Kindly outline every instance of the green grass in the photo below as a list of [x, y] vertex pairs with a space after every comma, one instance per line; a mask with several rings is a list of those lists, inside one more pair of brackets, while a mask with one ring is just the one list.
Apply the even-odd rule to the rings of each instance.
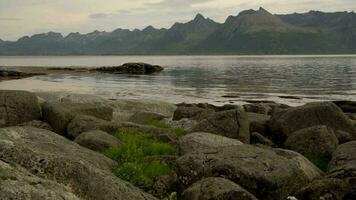
[[144, 158], [153, 156], [176, 155], [176, 150], [172, 145], [158, 141], [151, 134], [143, 133], [128, 129], [124, 129], [114, 135], [123, 143], [118, 146], [110, 148], [103, 152], [106, 156], [118, 162], [118, 165], [114, 169], [115, 175], [146, 191], [151, 192], [154, 179], [160, 176], [166, 175], [170, 175], [172, 171], [171, 167], [163, 161], [155, 160], [150, 161]]
[[155, 120], [146, 120], [144, 124], [149, 126], [153, 126], [159, 128], [167, 128], [172, 129], [175, 134], [178, 138], [182, 137], [188, 133], [184, 130], [179, 128], [173, 128], [170, 126], [161, 121]]

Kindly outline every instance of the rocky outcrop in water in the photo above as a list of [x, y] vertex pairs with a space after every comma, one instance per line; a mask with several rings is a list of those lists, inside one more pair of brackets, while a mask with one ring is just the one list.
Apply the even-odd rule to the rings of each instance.
[[145, 63], [126, 63], [122, 65], [114, 67], [106, 67], [96, 68], [95, 71], [104, 72], [104, 73], [121, 74], [151, 74], [159, 72], [160, 72], [164, 69], [160, 66], [156, 65], [152, 65]]

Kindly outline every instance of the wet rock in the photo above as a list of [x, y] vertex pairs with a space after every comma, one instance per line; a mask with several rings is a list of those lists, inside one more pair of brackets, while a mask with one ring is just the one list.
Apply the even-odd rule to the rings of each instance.
[[177, 160], [176, 169], [178, 176], [180, 187], [184, 189], [204, 177], [223, 177], [232, 181], [241, 186], [258, 198], [268, 200], [285, 200], [287, 196], [298, 190], [314, 179], [321, 177], [321, 171], [309, 161], [301, 155], [295, 152], [281, 149], [269, 149], [256, 147], [249, 145], [234, 145], [236, 146], [225, 147], [203, 152], [195, 152], [184, 155]]
[[338, 106], [339, 106], [342, 111], [343, 109], [343, 112], [356, 113], [356, 102], [354, 101], [335, 101], [334, 103]]
[[37, 176], [45, 179], [54, 180], [60, 184], [70, 186], [70, 191], [75, 195], [83, 199], [96, 199], [100, 200], [113, 199], [125, 199], [129, 200], [144, 199], [156, 199], [113, 175], [111, 170], [115, 162], [98, 153], [94, 152], [66, 139], [55, 133], [46, 130], [29, 127], [11, 127], [9, 128], [0, 129], [0, 160], [7, 162], [15, 163], [20, 165], [27, 170]]
[[152, 65], [145, 63], [126, 63], [121, 66], [111, 67], [104, 67], [96, 68], [95, 70], [100, 72], [116, 74], [151, 74], [163, 71], [163, 68], [160, 66], [156, 65]]
[[89, 149], [100, 152], [101, 151], [108, 149], [108, 148], [117, 146], [121, 143], [118, 139], [111, 135], [105, 132], [98, 130], [95, 130], [91, 131], [85, 132], [76, 137], [74, 141], [75, 142], [80, 145]]
[[285, 143], [285, 147], [294, 151], [299, 152], [315, 164], [320, 168], [326, 170], [328, 164], [331, 159], [332, 154], [336, 149], [339, 143], [337, 138], [334, 133], [334, 131], [326, 126], [321, 125], [319, 126], [315, 126], [299, 130], [291, 134], [288, 138]]
[[317, 103], [310, 103], [303, 106], [295, 107], [280, 111], [273, 114], [269, 124], [269, 131], [273, 134], [274, 142], [283, 143], [287, 137], [296, 131], [306, 128], [319, 125], [324, 125], [330, 127], [335, 133], [338, 131], [344, 131], [350, 133], [353, 139], [356, 139], [356, 133], [355, 128], [350, 121], [340, 109], [334, 104], [330, 102], [319, 102]]
[[66, 187], [53, 181], [44, 179], [36, 176], [32, 174], [25, 169], [15, 164], [5, 162], [0, 159], [0, 200], [25, 200], [29, 199], [34, 200], [50, 200], [54, 199], [71, 200], [80, 200], [76, 195], [72, 193], [69, 187]]
[[113, 116], [113, 109], [108, 106], [94, 104], [84, 103], [51, 103], [47, 102], [42, 105], [42, 110], [43, 120], [49, 123], [52, 127], [55, 132], [61, 134], [66, 135], [67, 127], [70, 122], [78, 115], [86, 115], [93, 116], [97, 118], [110, 121]]
[[217, 112], [210, 114], [204, 119], [199, 122], [193, 129], [194, 132], [205, 132], [212, 133], [239, 140], [244, 143], [250, 143], [250, 137], [249, 122], [247, 113], [241, 108], [239, 109]]
[[33, 127], [47, 130], [52, 131], [53, 131], [52, 127], [47, 123], [39, 120], [35, 120], [27, 122], [17, 125], [20, 126], [29, 126]]
[[182, 200], [225, 200], [229, 199], [248, 200], [257, 200], [257, 198], [237, 184], [229, 180], [222, 178], [206, 178], [194, 184], [183, 192], [182, 196]]
[[197, 133], [192, 133], [185, 136], [179, 139], [178, 144], [179, 149], [181, 154], [184, 155], [195, 151], [199, 151], [202, 152], [212, 150], [219, 147], [225, 147], [237, 145], [242, 145], [243, 143], [238, 140], [229, 138], [222, 136], [209, 133], [199, 132], [195, 132]]
[[324, 179], [320, 179], [316, 180], [304, 187], [295, 194], [294, 196], [299, 199], [304, 200], [322, 200], [320, 199], [329, 200], [344, 200], [344, 198], [347, 194], [351, 192], [351, 186], [346, 182], [340, 179], [330, 178], [322, 178]]
[[41, 118], [41, 113], [40, 108], [37, 97], [33, 94], [29, 92], [24, 91], [4, 90], [0, 90], [0, 127], [11, 126], [16, 125], [33, 120], [37, 120]]

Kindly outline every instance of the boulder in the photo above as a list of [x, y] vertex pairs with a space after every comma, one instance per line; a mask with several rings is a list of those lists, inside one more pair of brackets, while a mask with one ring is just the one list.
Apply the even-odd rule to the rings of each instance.
[[100, 72], [116, 74], [151, 74], [163, 71], [163, 68], [160, 66], [156, 65], [152, 65], [145, 63], [126, 63], [121, 66], [111, 67], [104, 67], [96, 68], [95, 70]]
[[57, 103], [61, 102], [66, 103], [84, 103], [97, 104], [106, 105], [110, 103], [110, 101], [98, 96], [87, 94], [79, 94], [64, 92], [36, 92], [35, 94], [46, 102]]
[[354, 101], [337, 101], [333, 102], [338, 106], [341, 108], [340, 109], [344, 111], [345, 112], [352, 113], [356, 113], [356, 102]]
[[160, 121], [164, 119], [165, 117], [164, 115], [156, 113], [150, 112], [139, 111], [139, 112], [134, 113], [129, 119], [128, 121], [133, 122], [139, 124], [145, 124], [154, 121]]
[[301, 155], [295, 152], [281, 149], [269, 149], [256, 147], [246, 144], [220, 148], [202, 152], [193, 152], [180, 157], [176, 162], [176, 171], [178, 175], [180, 189], [185, 189], [195, 182], [205, 177], [223, 177], [232, 181], [241, 186], [258, 198], [268, 200], [285, 200], [287, 196], [300, 189], [300, 188], [314, 179], [321, 177], [321, 171], [309, 161]]
[[84, 115], [77, 115], [71, 121], [68, 125], [67, 127], [67, 131], [68, 135], [72, 138], [75, 138], [81, 134], [81, 133], [93, 130], [101, 130], [107, 132], [112, 132], [116, 130], [119, 126], [118, 124], [101, 119], [92, 116]]
[[247, 113], [241, 108], [239, 109], [217, 112], [210, 114], [204, 119], [199, 122], [193, 129], [194, 132], [205, 132], [212, 133], [224, 136], [235, 139], [239, 139], [242, 143], [250, 143], [250, 137], [249, 122]]
[[332, 159], [329, 164], [329, 168], [328, 175], [329, 177], [338, 178], [345, 180], [351, 185], [355, 193], [356, 191], [356, 153], [355, 155], [356, 149], [356, 141], [352, 141], [338, 146], [336, 150], [334, 152], [332, 156]]
[[21, 123], [27, 122], [32, 120], [36, 120], [40, 119], [41, 115], [40, 107], [38, 101], [37, 97], [33, 94], [29, 92], [24, 91], [0, 90], [0, 127], [11, 126], [17, 125]]
[[249, 118], [250, 126], [250, 131], [251, 133], [256, 132], [261, 133], [259, 134], [266, 135], [268, 132], [268, 123], [270, 119], [270, 116], [256, 113], [247, 112], [248, 118]]
[[327, 200], [327, 199], [334, 200], [345, 200], [344, 198], [347, 194], [351, 192], [351, 186], [346, 182], [342, 180], [333, 178], [322, 178], [324, 179], [319, 179], [312, 182], [306, 186], [301, 189], [296, 193], [294, 195], [297, 199], [304, 200], [320, 200], [324, 199]]
[[340, 130], [350, 133], [355, 140], [356, 138], [356, 133], [355, 128], [347, 117], [334, 103], [328, 102], [318, 102], [316, 103], [309, 103], [303, 106], [295, 107], [280, 111], [273, 114], [269, 124], [269, 131], [273, 134], [274, 142], [283, 143], [287, 137], [296, 131], [306, 128], [319, 125], [324, 125], [330, 127], [335, 133]]
[[257, 198], [237, 184], [229, 180], [222, 178], [218, 178], [210, 177], [212, 178], [207, 178], [197, 182], [183, 192], [182, 196], [182, 200], [226, 200], [230, 199], [247, 200], [257, 200]]
[[92, 130], [94, 131], [85, 132], [76, 137], [74, 141], [75, 142], [80, 145], [89, 149], [100, 152], [101, 151], [105, 150], [111, 147], [117, 146], [121, 143], [118, 139], [111, 135], [105, 132], [98, 130]]
[[185, 105], [183, 106], [178, 106], [178, 107], [174, 113], [173, 118], [175, 121], [187, 118], [187, 119], [196, 120], [201, 120], [205, 118], [210, 114], [215, 112], [213, 109], [209, 108], [202, 108], [195, 105]]
[[93, 116], [97, 118], [110, 121], [113, 116], [113, 111], [111, 107], [107, 106], [94, 104], [84, 103], [51, 103], [47, 102], [42, 105], [43, 120], [49, 123], [52, 127], [55, 132], [61, 134], [66, 135], [67, 127], [70, 122], [78, 115], [86, 115]]
[[167, 118], [172, 118], [175, 111], [177, 107], [173, 104], [165, 102], [153, 100], [139, 99], [136, 100], [132, 99], [119, 99], [110, 102], [109, 105], [113, 108], [114, 112], [113, 117], [115, 121], [119, 122], [123, 122], [128, 121], [131, 117], [133, 115], [138, 112], [147, 112], [156, 113], [164, 116]]
[[38, 128], [47, 130], [52, 131], [53, 131], [52, 127], [47, 123], [39, 120], [34, 120], [27, 122], [17, 125], [20, 126], [30, 126]]
[[256, 113], [260, 114], [267, 115], [270, 113], [271, 113], [272, 109], [271, 107], [265, 104], [261, 103], [257, 103], [255, 104], [247, 104], [243, 106], [246, 112]]
[[57, 134], [46, 130], [29, 127], [10, 127], [8, 128], [0, 129], [0, 160], [10, 163], [16, 163], [35, 175], [44, 179], [53, 180], [60, 184], [70, 186], [70, 191], [75, 195], [83, 199], [96, 199], [100, 200], [113, 199], [131, 200], [142, 199], [156, 199], [132, 186], [128, 183], [118, 178], [112, 174], [111, 170], [115, 162], [100, 154], [85, 148], [73, 142], [72, 142]]
[[190, 133], [192, 132], [194, 127], [197, 125], [197, 121], [185, 118], [182, 119], [177, 121], [167, 118], [166, 118], [162, 120], [162, 122], [173, 128], [175, 128], [183, 130], [188, 133]]
[[286, 141], [284, 145], [286, 148], [300, 153], [310, 160], [320, 168], [326, 170], [329, 162], [331, 160], [332, 154], [336, 149], [339, 143], [337, 138], [335, 135], [333, 130], [323, 125], [318, 125], [320, 126], [315, 126], [299, 130], [291, 134]]
[[265, 137], [261, 134], [257, 132], [253, 132], [252, 134], [251, 132], [251, 144], [258, 144], [272, 147], [276, 145], [269, 139]]
[[57, 183], [53, 181], [44, 179], [36, 176], [30, 173], [25, 169], [15, 164], [5, 162], [0, 159], [0, 200], [25, 200], [29, 199], [34, 200], [51, 200], [55, 199], [70, 200], [81, 200], [76, 195], [71, 192], [70, 188]]
[[225, 147], [237, 145], [242, 145], [243, 143], [238, 140], [229, 138], [222, 136], [209, 133], [199, 132], [195, 132], [197, 133], [193, 133], [186, 135], [179, 139], [178, 143], [179, 151], [180, 149], [180, 154], [184, 155], [195, 151], [200, 151], [211, 150], [220, 147]]

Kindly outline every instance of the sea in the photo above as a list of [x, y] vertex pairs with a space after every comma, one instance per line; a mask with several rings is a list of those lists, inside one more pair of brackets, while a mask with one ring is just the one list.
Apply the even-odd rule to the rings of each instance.
[[319, 101], [350, 100], [356, 101], [356, 55], [287, 55], [283, 56], [12, 56], [0, 57], [0, 66], [8, 67], [12, 66], [31, 67], [88, 67], [92, 68], [106, 66], [117, 66], [129, 62], [144, 62], [165, 67], [163, 72], [151, 75], [85, 74], [81, 75], [65, 74], [51, 74], [21, 79], [0, 82], [0, 89], [25, 90], [36, 92], [62, 92], [92, 94], [111, 99], [127, 98], [132, 99], [149, 99], [166, 101], [174, 103], [209, 103], [217, 105], [230, 104], [244, 104], [248, 102], [273, 101], [290, 105], [300, 105], [308, 102]]

